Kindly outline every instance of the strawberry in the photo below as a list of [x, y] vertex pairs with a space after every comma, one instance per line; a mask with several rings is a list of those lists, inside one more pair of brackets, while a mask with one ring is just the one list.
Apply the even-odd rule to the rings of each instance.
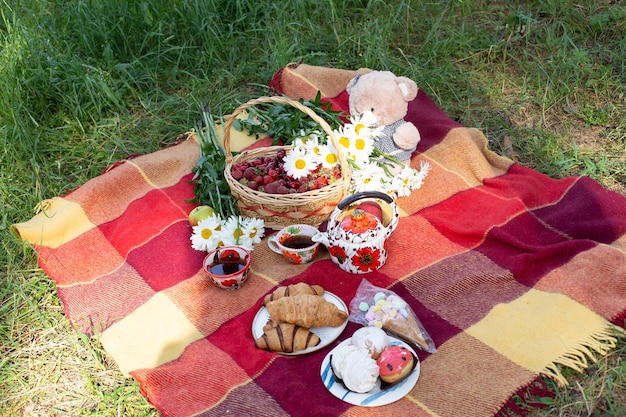
[[231, 172], [232, 177], [236, 180], [238, 181], [242, 178], [243, 178], [244, 173], [243, 172], [241, 169], [233, 169]]
[[328, 185], [328, 180], [327, 178], [322, 176], [323, 177], [320, 177], [316, 178], [315, 182], [319, 187], [317, 188], [321, 188], [327, 185]]
[[265, 185], [265, 192], [272, 194], [277, 194], [278, 192], [279, 183], [277, 182], [272, 182], [270, 183]]
[[243, 173], [243, 177], [248, 180], [253, 180], [256, 175], [256, 174], [253, 168], [251, 167], [247, 167]]

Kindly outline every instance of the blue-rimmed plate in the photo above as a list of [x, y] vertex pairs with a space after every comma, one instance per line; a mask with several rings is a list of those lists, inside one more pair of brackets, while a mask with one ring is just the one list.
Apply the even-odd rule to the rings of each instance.
[[347, 390], [341, 381], [337, 380], [331, 368], [330, 359], [334, 352], [351, 342], [350, 338], [343, 341], [327, 354], [322, 362], [321, 366], [320, 375], [325, 387], [329, 390], [332, 395], [348, 403], [355, 405], [372, 407], [386, 405], [394, 402], [402, 398], [411, 391], [417, 382], [420, 372], [420, 363], [414, 350], [407, 344], [399, 339], [390, 336], [390, 345], [400, 345], [405, 347], [411, 351], [417, 361], [413, 370], [409, 376], [397, 383], [389, 386], [381, 390], [381, 382], [379, 378], [374, 388], [366, 393], [357, 393]]

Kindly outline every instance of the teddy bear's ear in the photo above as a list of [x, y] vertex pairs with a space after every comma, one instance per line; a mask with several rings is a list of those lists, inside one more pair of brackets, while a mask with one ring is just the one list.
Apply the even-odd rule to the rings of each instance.
[[354, 87], [361, 76], [361, 74], [356, 74], [356, 76], [350, 80], [350, 81], [346, 87], [346, 91], [347, 91], [349, 95], [351, 93], [351, 89]]
[[418, 90], [417, 84], [412, 80], [406, 77], [396, 77], [395, 81], [399, 88], [402, 93], [403, 97], [407, 102], [413, 100], [417, 96]]

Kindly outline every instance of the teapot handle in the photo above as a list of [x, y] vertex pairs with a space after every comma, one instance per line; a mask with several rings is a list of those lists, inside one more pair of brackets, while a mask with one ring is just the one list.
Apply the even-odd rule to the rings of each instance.
[[356, 193], [347, 197], [339, 203], [334, 211], [331, 215], [331, 220], [334, 224], [338, 215], [343, 209], [359, 200], [367, 198], [374, 198], [379, 199], [389, 204], [392, 209], [392, 216], [389, 223], [386, 227], [386, 237], [389, 237], [398, 225], [399, 217], [399, 212], [394, 200], [390, 195], [377, 191], [365, 191], [363, 192]]
[[343, 210], [346, 207], [361, 199], [368, 198], [377, 198], [386, 202], [390, 204], [394, 201], [392, 197], [387, 194], [377, 191], [365, 191], [363, 192], [356, 193], [347, 197], [339, 203], [337, 207], [339, 210]]

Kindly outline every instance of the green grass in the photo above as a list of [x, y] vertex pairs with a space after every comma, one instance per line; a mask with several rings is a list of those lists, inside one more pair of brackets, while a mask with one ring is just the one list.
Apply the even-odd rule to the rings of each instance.
[[[365, 67], [390, 70], [414, 79], [451, 117], [485, 132], [493, 149], [554, 177], [588, 174], [610, 189], [626, 194], [626, 4], [615, 1], [579, 1], [539, 0], [523, 2], [450, 0], [441, 2], [356, 0], [297, 0], [290, 2], [262, 2], [247, 0], [164, 1], [88, 0], [72, 1], [0, 0], [0, 195], [2, 221], [0, 225], [0, 415], [157, 416], [133, 381], [122, 377], [97, 341], [80, 336], [66, 321], [53, 284], [38, 267], [34, 252], [9, 234], [9, 225], [30, 218], [37, 203], [80, 186], [112, 163], [131, 154], [150, 152], [176, 142], [177, 135], [195, 126], [203, 104], [211, 104], [214, 113], [226, 113], [259, 93], [277, 69], [293, 61], [350, 69]], [[570, 372], [571, 386], [559, 389], [555, 402], [532, 416], [624, 415], [626, 411], [626, 354], [623, 340], [617, 350], [581, 375]]]

